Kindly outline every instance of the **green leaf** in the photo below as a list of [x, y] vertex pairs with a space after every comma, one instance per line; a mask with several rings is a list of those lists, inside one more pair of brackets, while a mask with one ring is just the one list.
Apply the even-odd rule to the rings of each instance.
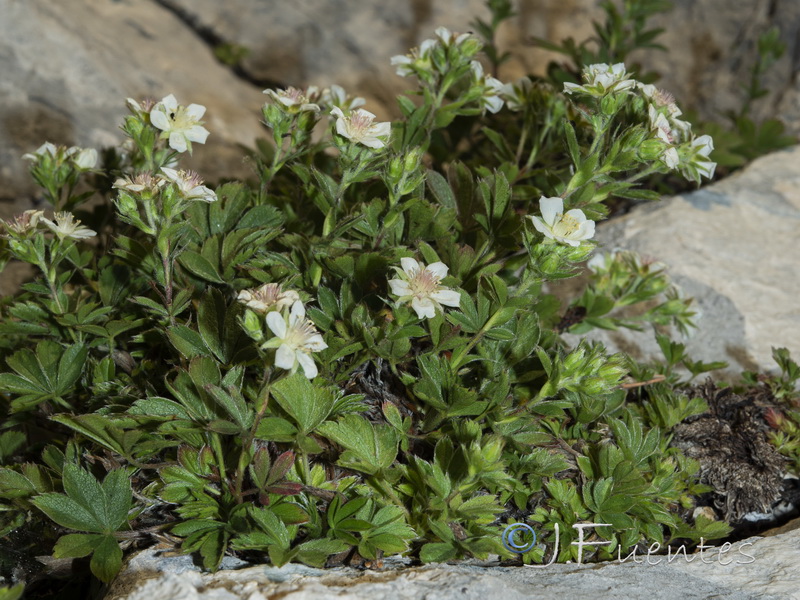
[[81, 558], [89, 555], [98, 547], [106, 536], [99, 534], [68, 534], [59, 538], [53, 550], [53, 556], [56, 558]]
[[314, 430], [329, 415], [335, 401], [335, 397], [331, 390], [313, 385], [304, 375], [298, 372], [280, 380], [271, 386], [270, 391], [278, 404], [292, 419], [299, 427], [300, 435], [306, 435]]
[[30, 501], [52, 520], [61, 526], [80, 531], [89, 531], [103, 534], [104, 528], [95, 515], [72, 499], [62, 494], [56, 493], [45, 493], [34, 498]]
[[209, 355], [210, 351], [203, 341], [203, 339], [199, 333], [184, 325], [177, 325], [168, 329], [167, 334], [171, 342], [176, 349], [187, 358], [192, 358], [199, 355]]
[[456, 557], [457, 553], [457, 549], [454, 545], [447, 543], [429, 543], [422, 546], [420, 553], [420, 560], [425, 563], [441, 562], [445, 562]]
[[396, 430], [388, 425], [374, 425], [359, 415], [349, 414], [335, 422], [327, 422], [322, 424], [318, 430], [321, 434], [347, 449], [337, 463], [343, 466], [370, 474], [374, 474], [389, 468], [395, 460], [398, 449], [398, 439]]
[[110, 535], [105, 535], [102, 539], [100, 543], [96, 548], [91, 559], [90, 566], [92, 573], [102, 581], [106, 583], [110, 582], [117, 574], [121, 570], [123, 553], [118, 543], [114, 537]]
[[193, 274], [203, 279], [216, 283], [225, 283], [221, 276], [209, 260], [200, 254], [185, 249], [180, 255], [178, 260], [180, 264]]

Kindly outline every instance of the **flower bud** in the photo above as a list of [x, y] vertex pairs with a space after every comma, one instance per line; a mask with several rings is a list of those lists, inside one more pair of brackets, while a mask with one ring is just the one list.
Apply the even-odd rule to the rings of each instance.
[[252, 310], [247, 309], [244, 316], [241, 320], [241, 324], [247, 335], [252, 339], [257, 342], [263, 341], [264, 336], [262, 324], [262, 318]]
[[651, 162], [657, 160], [665, 150], [665, 144], [659, 139], [653, 138], [644, 141], [638, 148], [637, 157], [644, 161]]

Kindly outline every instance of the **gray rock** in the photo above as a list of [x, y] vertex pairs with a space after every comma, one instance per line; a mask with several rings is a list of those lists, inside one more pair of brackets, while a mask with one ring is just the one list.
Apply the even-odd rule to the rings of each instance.
[[34, 186], [21, 155], [36, 150], [45, 140], [58, 144], [96, 147], [115, 145], [124, 139], [118, 127], [127, 113], [125, 97], [160, 99], [172, 92], [182, 104], [197, 103], [208, 107], [204, 119], [211, 134], [206, 145], [196, 147], [193, 160], [186, 162], [207, 177], [247, 177], [238, 143], [252, 147], [255, 138], [263, 135], [259, 125], [260, 107], [264, 100], [260, 90], [242, 81], [215, 59], [208, 45], [172, 13], [149, 0], [25, 0], [0, 0], [0, 133], [0, 219], [31, 207]]
[[734, 544], [704, 550], [702, 554], [673, 553], [671, 563], [666, 557], [653, 554], [599, 564], [555, 564], [541, 568], [496, 566], [496, 563], [470, 561], [458, 564], [436, 564], [412, 568], [388, 564], [383, 571], [361, 571], [344, 568], [321, 570], [293, 564], [282, 567], [257, 566], [212, 574], [195, 571], [163, 572], [154, 549], [139, 554], [111, 586], [104, 600], [150, 600], [155, 597], [194, 600], [260, 600], [276, 597], [292, 600], [372, 600], [376, 598], [443, 600], [485, 600], [489, 598], [503, 598], [507, 600], [532, 600], [568, 597], [574, 600], [595, 600], [599, 598], [656, 598], [664, 600], [723, 598], [734, 600], [800, 598], [800, 577], [796, 569], [800, 556], [800, 530], [795, 529], [770, 537], [756, 537]]
[[[727, 376], [734, 377], [744, 369], [774, 370], [771, 347], [787, 347], [795, 359], [800, 358], [800, 265], [797, 248], [800, 238], [800, 146], [759, 158], [745, 169], [722, 181], [694, 192], [638, 207], [625, 216], [598, 227], [596, 236], [607, 251], [619, 246], [667, 264], [667, 272], [686, 296], [693, 297], [700, 316], [696, 319], [697, 327], [686, 342], [689, 355], [695, 360], [729, 362]], [[627, 351], [640, 360], [661, 357], [652, 329], [641, 332], [623, 330], [612, 332], [593, 330], [586, 337], [603, 341], [610, 349]], [[576, 343], [578, 336], [566, 336], [569, 341]]]

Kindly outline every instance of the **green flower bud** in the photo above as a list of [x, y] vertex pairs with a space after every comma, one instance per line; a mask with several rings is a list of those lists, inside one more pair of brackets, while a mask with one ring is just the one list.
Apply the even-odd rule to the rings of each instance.
[[248, 336], [257, 342], [262, 341], [264, 337], [263, 328], [263, 320], [258, 314], [251, 310], [247, 309], [245, 312], [244, 318], [240, 321], [242, 326]]
[[657, 160], [664, 151], [666, 144], [662, 141], [656, 138], [652, 138], [644, 141], [640, 145], [637, 154], [638, 158], [644, 161], [649, 162]]

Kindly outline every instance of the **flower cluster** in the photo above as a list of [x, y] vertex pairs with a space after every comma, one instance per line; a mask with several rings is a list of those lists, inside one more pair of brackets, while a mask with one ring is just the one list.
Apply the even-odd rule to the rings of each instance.
[[408, 55], [398, 55], [391, 58], [391, 64], [396, 66], [396, 73], [403, 77], [415, 75], [422, 81], [433, 81], [448, 71], [451, 66], [462, 60], [468, 60], [481, 49], [481, 43], [469, 33], [460, 33], [452, 32], [444, 27], [440, 27], [435, 30], [436, 38], [423, 41], [418, 49], [413, 49]]
[[637, 87], [647, 104], [649, 124], [654, 140], [658, 140], [659, 159], [670, 169], [679, 169], [683, 176], [692, 181], [699, 182], [701, 177], [712, 178], [717, 164], [708, 159], [714, 145], [709, 135], [695, 137], [692, 132], [690, 123], [679, 118], [682, 114], [671, 94], [648, 84], [637, 83]]
[[207, 109], [203, 106], [196, 104], [185, 106], [179, 105], [174, 95], [170, 94], [164, 98], [149, 111], [150, 123], [162, 131], [161, 138], [168, 139], [169, 146], [177, 152], [182, 153], [188, 151], [191, 155], [193, 142], [204, 144], [210, 132], [202, 126], [201, 119]]
[[33, 153], [27, 153], [22, 156], [23, 159], [29, 160], [38, 165], [44, 162], [53, 162], [57, 164], [63, 163], [67, 161], [76, 169], [80, 171], [85, 171], [93, 169], [96, 165], [98, 156], [96, 150], [91, 148], [85, 149], [76, 146], [68, 147], [60, 146], [58, 147], [49, 142], [46, 142]]
[[310, 353], [326, 349], [327, 345], [312, 322], [305, 317], [305, 308], [297, 292], [293, 290], [282, 291], [280, 285], [275, 283], [267, 283], [256, 289], [241, 290], [236, 299], [246, 305], [248, 312], [243, 324], [245, 329], [251, 337], [260, 341], [263, 337], [263, 331], [256, 316], [266, 315], [265, 322], [269, 331], [273, 334], [271, 338], [261, 345], [262, 349], [277, 348], [274, 366], [294, 372], [301, 366], [306, 377], [312, 379], [318, 375], [318, 369]]
[[459, 292], [440, 285], [440, 281], [446, 277], [448, 272], [448, 267], [441, 262], [436, 262], [427, 266], [409, 257], [403, 257], [401, 261], [401, 267], [395, 267], [399, 278], [388, 281], [392, 294], [399, 296], [398, 302], [404, 303], [409, 302], [419, 318], [433, 318], [438, 310], [443, 312], [442, 305], [454, 307], [459, 307], [461, 297]]

